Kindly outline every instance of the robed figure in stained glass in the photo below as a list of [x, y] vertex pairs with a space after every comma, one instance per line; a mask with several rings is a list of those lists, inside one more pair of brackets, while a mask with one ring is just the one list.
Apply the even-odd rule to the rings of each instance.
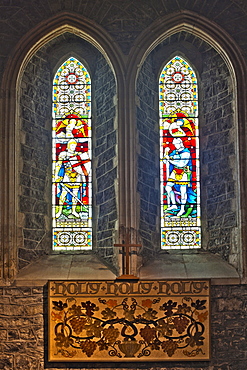
[[197, 80], [194, 71], [183, 58], [176, 56], [171, 61], [166, 64], [161, 73], [159, 82], [160, 96], [160, 156], [161, 196], [161, 247], [170, 249], [174, 248], [178, 249], [183, 248], [195, 248], [200, 247], [201, 232], [200, 223], [199, 149], [198, 110], [198, 95]]
[[[172, 143], [176, 149], [169, 153], [169, 147], [165, 147], [165, 152], [164, 161], [166, 165], [167, 171], [168, 176], [167, 181], [165, 188], [167, 193], [167, 205], [166, 214], [172, 216], [182, 217], [184, 214], [184, 217], [188, 216], [191, 212], [193, 207], [193, 204], [196, 203], [196, 195], [192, 188], [192, 182], [191, 184], [192, 174], [192, 163], [190, 151], [187, 147], [186, 149], [181, 138], [174, 138]], [[187, 211], [185, 209], [185, 205], [189, 205]]]
[[[58, 211], [56, 213], [56, 217], [58, 218], [64, 215], [64, 217], [83, 218], [83, 212], [87, 218], [87, 199], [86, 195], [88, 183], [88, 179], [90, 168], [90, 160], [87, 151], [81, 153], [77, 148], [78, 144], [76, 140], [70, 139], [67, 144], [67, 148], [59, 153], [55, 169], [55, 180], [59, 185], [60, 192], [57, 194], [59, 201]], [[85, 196], [83, 196], [83, 192], [85, 192]]]
[[91, 249], [92, 245], [92, 187], [91, 160], [92, 156], [91, 139], [91, 80], [88, 72], [81, 62], [72, 56], [64, 62], [57, 71], [53, 83], [53, 200], [53, 248], [56, 250], [87, 249]]

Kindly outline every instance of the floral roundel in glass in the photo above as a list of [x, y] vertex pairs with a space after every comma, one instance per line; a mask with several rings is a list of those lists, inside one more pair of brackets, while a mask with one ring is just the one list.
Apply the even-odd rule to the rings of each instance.
[[201, 244], [200, 209], [199, 156], [198, 108], [198, 92], [197, 81], [195, 73], [191, 67], [183, 58], [177, 56], [166, 64], [161, 73], [159, 82], [160, 142], [160, 163], [161, 185], [161, 248], [166, 249], [178, 249], [199, 248]]
[[53, 82], [53, 133], [52, 137], [53, 159], [52, 194], [53, 200], [52, 204], [53, 226], [53, 250], [69, 250], [92, 249], [92, 192], [91, 169], [91, 80], [88, 72], [81, 62], [76, 59], [71, 57], [62, 64], [56, 73]]

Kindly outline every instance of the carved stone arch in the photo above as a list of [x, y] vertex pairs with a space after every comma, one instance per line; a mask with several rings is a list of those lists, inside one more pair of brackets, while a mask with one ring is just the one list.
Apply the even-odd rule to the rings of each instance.
[[[226, 33], [223, 29], [213, 22], [210, 22], [207, 18], [196, 15], [192, 12], [184, 11], [179, 13], [175, 13], [171, 16], [160, 19], [147, 28], [136, 40], [131, 50], [129, 57], [128, 69], [126, 74], [129, 83], [129, 107], [128, 111], [130, 116], [128, 121], [133, 123], [136, 113], [135, 104], [138, 98], [134, 99], [133, 95], [136, 90], [136, 83], [140, 69], [147, 57], [155, 47], [169, 37], [179, 32], [184, 31], [190, 33], [204, 41], [216, 50], [227, 66], [231, 76], [234, 98], [234, 119], [237, 129], [238, 150], [237, 151], [238, 179], [236, 183], [238, 187], [238, 203], [239, 221], [238, 236], [240, 243], [239, 251], [240, 253], [239, 272], [244, 281], [246, 277], [246, 246], [247, 242], [246, 237], [246, 222], [247, 218], [246, 209], [246, 184], [245, 175], [247, 167], [246, 158], [244, 154], [244, 149], [246, 146], [246, 134], [245, 125], [247, 114], [245, 102], [246, 102], [246, 93], [245, 84], [247, 72], [246, 71], [246, 65], [240, 50], [230, 35]], [[139, 224], [138, 216], [137, 214], [135, 224]], [[135, 196], [135, 205], [140, 200]], [[132, 141], [136, 146], [137, 137]], [[135, 152], [133, 149], [133, 158], [135, 158]], [[136, 180], [134, 172], [132, 178]]]
[[[73, 33], [89, 42], [101, 52], [110, 66], [116, 78], [119, 98], [118, 103], [123, 104], [123, 88], [124, 83], [123, 78], [124, 65], [122, 55], [120, 49], [113, 41], [107, 32], [95, 23], [89, 21], [83, 17], [74, 14], [62, 13], [46, 21], [42, 22], [24, 36], [20, 41], [12, 52], [6, 64], [1, 87], [1, 122], [3, 123], [1, 129], [1, 148], [2, 156], [1, 165], [1, 170], [5, 175], [1, 177], [1, 238], [2, 242], [0, 254], [1, 258], [0, 269], [0, 280], [7, 283], [14, 280], [17, 270], [17, 258], [18, 230], [17, 226], [18, 184], [16, 173], [17, 167], [17, 143], [19, 139], [18, 132], [18, 123], [19, 115], [18, 108], [20, 80], [24, 70], [30, 59], [40, 48], [54, 38], [66, 32]], [[118, 107], [117, 113], [125, 111], [120, 107]], [[123, 174], [124, 170], [120, 168], [118, 173]], [[123, 113], [121, 119], [125, 119]], [[121, 153], [121, 147], [118, 152]]]

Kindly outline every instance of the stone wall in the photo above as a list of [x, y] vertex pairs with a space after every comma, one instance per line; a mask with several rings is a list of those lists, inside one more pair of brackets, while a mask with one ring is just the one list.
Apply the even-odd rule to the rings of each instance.
[[65, 58], [74, 54], [85, 63], [90, 72], [92, 84], [93, 177], [93, 247], [108, 263], [113, 263], [113, 235], [116, 229], [117, 211], [116, 196], [117, 188], [115, 182], [117, 175], [117, 159], [116, 110], [114, 99], [116, 92], [116, 85], [114, 76], [108, 64], [99, 51], [87, 42], [72, 34], [67, 33], [53, 40], [39, 50], [32, 58], [28, 64], [22, 77], [20, 97], [20, 128], [21, 132], [20, 165], [19, 225], [19, 267], [22, 268], [45, 253], [50, 253], [52, 245], [51, 224], [51, 140], [52, 105], [51, 100], [53, 75]]
[[47, 326], [46, 287], [0, 287], [0, 369], [9, 370], [17, 370], [70, 369], [75, 368], [80, 369], [111, 368], [128, 369], [187, 370], [246, 370], [247, 357], [246, 346], [247, 320], [247, 285], [237, 286], [213, 286], [211, 304], [212, 317], [211, 324], [211, 345], [212, 353], [210, 362], [196, 362], [190, 361], [181, 363], [175, 362], [151, 363], [128, 363], [92, 364], [50, 364], [46, 363], [47, 353]]
[[13, 370], [40, 370], [44, 368], [43, 362], [44, 360], [44, 324], [43, 301], [43, 287], [29, 288], [31, 287], [13, 288], [0, 288], [0, 345], [0, 369]]
[[160, 244], [159, 240], [156, 220], [159, 220], [159, 204], [160, 200], [157, 194], [157, 186], [159, 186], [159, 171], [157, 160], [159, 155], [158, 122], [158, 79], [161, 68], [176, 54], [180, 55], [190, 62], [197, 74], [199, 91], [199, 119], [200, 141], [201, 171], [201, 197], [203, 238], [202, 243], [202, 248], [218, 254], [238, 268], [239, 258], [237, 254], [238, 242], [235, 237], [236, 228], [238, 224], [237, 183], [237, 170], [238, 166], [236, 149], [237, 131], [234, 125], [233, 114], [234, 102], [232, 88], [233, 82], [230, 77], [229, 71], [224, 61], [215, 50], [202, 40], [186, 32], [180, 32], [169, 37], [154, 49], [144, 63], [138, 77], [137, 84], [137, 93], [139, 100], [137, 108], [137, 128], [139, 132], [139, 138], [140, 152], [138, 156], [138, 190], [140, 194], [141, 213], [140, 218], [140, 227], [144, 245], [148, 248], [154, 250]]
[[157, 79], [154, 72], [152, 63], [153, 59], [152, 56], [149, 56], [142, 67], [138, 77], [136, 91], [138, 97], [137, 114], [137, 126], [139, 142], [138, 152], [138, 181], [137, 188], [140, 198], [140, 221], [139, 232], [142, 239], [143, 246], [143, 250], [142, 254], [145, 259], [151, 258], [154, 253], [155, 248], [159, 249], [160, 230], [158, 229], [159, 221], [159, 202], [160, 198], [159, 181], [159, 150], [158, 146], [159, 140], [159, 128], [158, 121], [159, 117], [157, 108], [158, 104], [158, 92]]
[[117, 168], [117, 134], [116, 107], [114, 103], [114, 99], [116, 92], [115, 78], [104, 58], [101, 56], [98, 60], [94, 83], [96, 111], [97, 116], [95, 122], [95, 129], [93, 132], [95, 136], [94, 162], [95, 166], [95, 174], [94, 179], [96, 184], [95, 188], [96, 196], [96, 204], [94, 216], [95, 222], [97, 226], [96, 230], [97, 234], [97, 240], [96, 244], [99, 255], [103, 257], [107, 262], [115, 264], [114, 254], [114, 236], [117, 226], [117, 220], [118, 216], [117, 209], [117, 197], [118, 189], [116, 180], [118, 175]]
[[159, 0], [152, 1], [134, 0], [124, 0], [124, 6], [120, 5], [118, 1], [114, 0], [102, 0], [100, 4], [96, 1], [85, 2], [75, 1], [64, 1], [60, 3], [56, 0], [45, 0], [41, 3], [30, 0], [14, 1], [3, 0], [0, 5], [1, 17], [1, 27], [3, 36], [0, 40], [1, 51], [0, 60], [0, 70], [4, 68], [8, 55], [23, 35], [42, 21], [46, 21], [51, 17], [56, 16], [62, 12], [70, 12], [76, 16], [82, 16], [98, 24], [110, 34], [113, 39], [121, 48], [124, 53], [128, 54], [133, 43], [143, 30], [149, 26], [154, 22], [166, 16], [169, 21], [169, 15], [178, 13], [185, 10], [192, 13], [195, 18], [197, 14], [207, 17], [211, 22], [215, 22], [233, 37], [236, 43], [240, 45], [246, 56], [247, 55], [246, 24], [246, 17], [247, 5], [245, 1], [239, 0], [211, 0], [189, 1], [180, 0], [163, 2]]
[[204, 118], [202, 121], [201, 139], [202, 145], [202, 195], [205, 199], [202, 212], [206, 214], [204, 227], [207, 227], [208, 233], [207, 249], [212, 252], [220, 255], [225, 259], [232, 263], [237, 267], [237, 257], [236, 253], [238, 241], [233, 240], [236, 226], [239, 226], [237, 209], [238, 205], [237, 201], [238, 195], [238, 179], [237, 170], [238, 166], [236, 149], [237, 141], [237, 130], [234, 124], [233, 115], [233, 109], [234, 107], [232, 81], [227, 67], [222, 59], [213, 49], [202, 51], [203, 65], [203, 70], [201, 76], [201, 99], [203, 103], [202, 112]]
[[[202, 202], [203, 212], [204, 248], [220, 255], [236, 266], [238, 257], [237, 252], [241, 245], [235, 237], [235, 230], [240, 224], [237, 213], [239, 196], [237, 192], [236, 129], [233, 125], [232, 85], [226, 65], [216, 52], [201, 40], [189, 34], [177, 34], [165, 40], [146, 61], [139, 76], [138, 87], [137, 127], [139, 131], [138, 188], [141, 203], [140, 230], [145, 248], [144, 255], [150, 255], [158, 244], [157, 235], [159, 205], [150, 197], [159, 193], [158, 164], [156, 160], [159, 150], [155, 143], [158, 133], [157, 120], [158, 108], [152, 109], [156, 102], [156, 85], [160, 67], [174, 53], [179, 51], [190, 60], [200, 76], [201, 126]], [[93, 75], [97, 76], [96, 90], [107, 95], [94, 101], [96, 128], [99, 136], [94, 141], [96, 191], [95, 212], [99, 221], [97, 227], [99, 244], [104, 250], [99, 254], [112, 262], [113, 252], [110, 244], [116, 225], [115, 183], [116, 175], [116, 144], [114, 91], [108, 88], [113, 85], [113, 76], [97, 52], [74, 36], [64, 35], [49, 42], [47, 49], [40, 50], [28, 64], [21, 85], [20, 129], [19, 166], [18, 180], [20, 184], [18, 211], [20, 269], [51, 249], [50, 193], [43, 190], [49, 188], [50, 175], [51, 79], [62, 57], [73, 49], [87, 61]], [[41, 1], [25, 0], [2, 0], [0, 6], [1, 45], [0, 62], [0, 81], [11, 59], [15, 61], [17, 52], [33, 47], [32, 31], [40, 24], [51, 26], [51, 16], [57, 19], [67, 11], [69, 22], [76, 25], [79, 18], [81, 30], [86, 32], [88, 25], [102, 28], [122, 52], [126, 70], [128, 66], [128, 54], [139, 45], [135, 40], [152, 24], [161, 24], [165, 33], [175, 15], [190, 16], [191, 24], [200, 22], [205, 33], [208, 26], [209, 33], [232, 39], [231, 49], [238, 52], [238, 57], [233, 55], [232, 60], [247, 58], [246, 20], [247, 16], [247, 2], [240, 0], [201, 0], [151, 1], [135, 0], [69, 1], [45, 0]], [[105, 368], [175, 370], [246, 370], [247, 356], [246, 348], [247, 326], [247, 286], [212, 286], [212, 358], [210, 362], [165, 363], [119, 364], [46, 364], [46, 326], [47, 318], [45, 289], [41, 287], [0, 287], [0, 370], [24, 370]], [[8, 171], [10, 151], [3, 161], [4, 171]], [[102, 73], [95, 74], [98, 62]], [[6, 109], [13, 107], [6, 98]], [[14, 121], [8, 123], [3, 120], [1, 124], [15, 125]], [[0, 260], [6, 260], [1, 249]], [[150, 32], [150, 44], [153, 40], [154, 33]], [[1, 223], [15, 222], [9, 218]], [[4, 85], [0, 95], [5, 97]], [[101, 110], [102, 98], [106, 108]], [[242, 183], [242, 197], [246, 198]], [[96, 31], [97, 38], [104, 41], [104, 34], [101, 39]], [[244, 153], [245, 146], [238, 148]], [[244, 107], [244, 100], [238, 107]], [[109, 176], [103, 177], [104, 170]], [[227, 45], [222, 40], [222, 48]], [[106, 86], [100, 86], [103, 80]]]
[[50, 249], [51, 241], [51, 236], [48, 231], [50, 223], [47, 217], [52, 214], [49, 210], [46, 187], [47, 189], [51, 183], [49, 176], [52, 171], [49, 171], [51, 162], [49, 158], [49, 153], [51, 153], [51, 123], [49, 119], [51, 112], [50, 72], [47, 64], [46, 53], [39, 51], [31, 60], [28, 65], [22, 78], [20, 100], [20, 154], [19, 158], [20, 164], [20, 185], [19, 208], [20, 213], [19, 222], [20, 231], [19, 240], [19, 268], [23, 267]]

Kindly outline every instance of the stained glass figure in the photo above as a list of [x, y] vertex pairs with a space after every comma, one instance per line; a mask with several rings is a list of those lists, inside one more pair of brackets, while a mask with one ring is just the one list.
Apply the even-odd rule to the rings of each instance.
[[63, 63], [57, 71], [53, 81], [53, 133], [52, 138], [53, 146], [53, 181], [52, 186], [53, 208], [52, 212], [53, 218], [53, 250], [69, 250], [92, 249], [92, 192], [91, 169], [91, 80], [88, 72], [81, 62], [72, 57]]
[[198, 106], [198, 92], [197, 81], [195, 73], [191, 67], [183, 58], [177, 56], [166, 64], [161, 73], [159, 82], [160, 96], [159, 104], [160, 120], [160, 163], [161, 185], [161, 248], [166, 249], [178, 249], [199, 248], [201, 244], [200, 209], [199, 156]]

